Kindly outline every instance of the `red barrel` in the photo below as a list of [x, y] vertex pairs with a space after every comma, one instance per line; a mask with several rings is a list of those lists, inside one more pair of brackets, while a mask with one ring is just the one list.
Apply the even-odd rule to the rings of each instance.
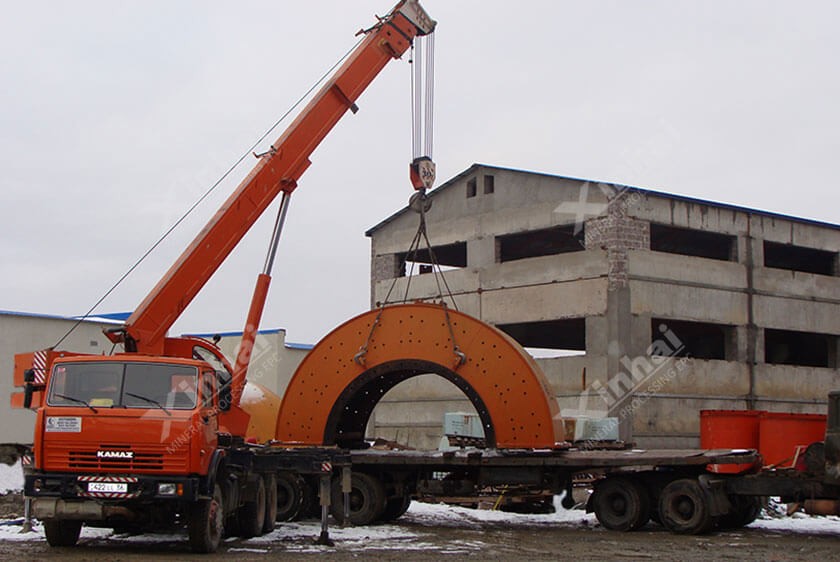
[[[760, 437], [760, 421], [763, 411], [751, 410], [700, 410], [700, 445], [702, 449], [759, 449]], [[729, 465], [710, 465], [710, 471], [724, 473], [738, 473], [751, 468], [752, 464], [733, 464]]]
[[797, 447], [806, 447], [812, 443], [824, 440], [827, 416], [822, 414], [800, 414], [763, 412], [760, 421], [758, 449], [764, 460], [765, 466], [790, 467], [793, 463]]

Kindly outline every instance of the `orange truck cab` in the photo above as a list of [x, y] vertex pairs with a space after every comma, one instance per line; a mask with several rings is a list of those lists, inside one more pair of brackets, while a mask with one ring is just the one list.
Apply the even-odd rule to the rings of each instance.
[[[110, 356], [74, 356], [54, 360], [44, 393], [43, 405], [37, 412], [34, 442], [35, 465], [25, 479], [25, 493], [32, 498], [33, 516], [44, 519], [76, 517], [91, 524], [101, 521], [113, 526], [114, 522], [154, 524], [153, 517], [170, 518], [179, 511], [178, 502], [191, 502], [208, 493], [208, 477], [218, 466], [224, 451], [219, 448], [220, 414], [230, 409], [229, 395], [230, 369], [224, 360], [212, 353], [208, 346], [195, 345], [194, 359], [121, 354]], [[169, 510], [143, 510], [142, 504], [150, 500], [171, 500], [173, 504]], [[101, 499], [115, 500], [104, 504]]]

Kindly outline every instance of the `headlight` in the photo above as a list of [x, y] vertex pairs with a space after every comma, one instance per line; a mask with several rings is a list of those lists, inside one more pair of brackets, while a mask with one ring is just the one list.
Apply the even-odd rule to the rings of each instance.
[[177, 492], [177, 485], [174, 483], [159, 483], [157, 488], [158, 492], [158, 495], [171, 496], [175, 496]]

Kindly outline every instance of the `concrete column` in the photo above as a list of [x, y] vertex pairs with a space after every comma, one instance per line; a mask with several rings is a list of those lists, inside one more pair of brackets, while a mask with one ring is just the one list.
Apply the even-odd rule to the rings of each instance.
[[[607, 354], [607, 370], [608, 380], [618, 376], [626, 370], [621, 359], [632, 357], [631, 353], [633, 324], [630, 311], [630, 290], [628, 286], [621, 286], [608, 291], [607, 318], [607, 331], [608, 335]], [[627, 396], [613, 390], [610, 395], [616, 399], [608, 411], [608, 415], [619, 417], [619, 434], [621, 439], [627, 441], [632, 440], [633, 417], [632, 412], [622, 417], [618, 414], [631, 398], [632, 389], [627, 389]]]
[[727, 349], [727, 358], [730, 360], [740, 362], [745, 362], [749, 359], [747, 353], [749, 338], [754, 336], [752, 332], [747, 326], [736, 326], [735, 329], [734, 354], [730, 355]]
[[755, 343], [754, 341], [755, 348], [755, 363], [765, 363], [765, 328], [755, 327]]
[[601, 316], [591, 316], [585, 318], [586, 342], [586, 354], [594, 357], [607, 355], [608, 336], [607, 331], [607, 322], [605, 317]]
[[481, 237], [467, 241], [467, 267], [474, 268], [486, 268], [491, 266], [497, 262], [497, 257], [496, 240], [493, 235]]
[[752, 250], [752, 261], [753, 267], [764, 267], [764, 240], [756, 238], [751, 238]]
[[[606, 322], [607, 334], [606, 351], [608, 380], [619, 377], [627, 380], [626, 365], [633, 363], [633, 358], [645, 355], [650, 341], [650, 317], [634, 318], [631, 312], [631, 298], [629, 282], [628, 250], [650, 249], [650, 223], [628, 217], [621, 199], [609, 203], [606, 215], [590, 219], [585, 226], [585, 244], [587, 249], [596, 248], [606, 249], [609, 267]], [[611, 401], [609, 415], [619, 417], [619, 437], [626, 441], [632, 440], [633, 412], [626, 407], [633, 395], [632, 380], [626, 385], [617, 385], [610, 390]]]
[[[748, 318], [746, 328], [743, 351], [744, 355], [744, 360], [747, 366], [749, 379], [749, 388], [745, 404], [747, 409], [755, 409], [757, 397], [755, 392], [756, 384], [756, 364], [764, 361], [764, 331], [755, 324], [755, 273], [758, 268], [763, 267], [764, 261], [764, 245], [762, 239], [757, 239], [752, 236], [752, 227], [751, 222], [754, 216], [750, 215], [747, 235], [743, 237], [746, 250], [741, 258], [741, 262], [746, 268]], [[741, 355], [740, 340], [737, 354]]]

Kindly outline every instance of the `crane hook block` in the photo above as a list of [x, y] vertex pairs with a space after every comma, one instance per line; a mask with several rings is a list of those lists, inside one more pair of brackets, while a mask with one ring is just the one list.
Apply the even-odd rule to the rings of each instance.
[[423, 156], [414, 159], [410, 166], [410, 177], [412, 185], [416, 190], [425, 189], [430, 189], [434, 184], [436, 177], [436, 165], [429, 157]]

